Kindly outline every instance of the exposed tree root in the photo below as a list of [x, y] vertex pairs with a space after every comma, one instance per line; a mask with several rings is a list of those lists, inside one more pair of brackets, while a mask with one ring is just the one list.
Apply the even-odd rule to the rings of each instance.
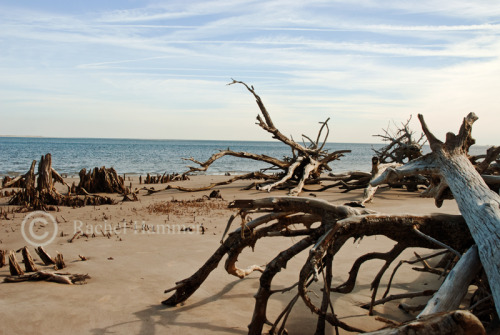
[[[299, 296], [318, 318], [317, 330], [322, 331], [325, 321], [335, 326], [351, 331], [362, 331], [338, 319], [333, 311], [330, 290], [347, 294], [352, 291], [357, 273], [361, 264], [371, 259], [385, 259], [385, 263], [372, 283], [373, 294], [371, 308], [375, 305], [375, 297], [382, 275], [389, 266], [404, 249], [412, 247], [439, 248], [435, 243], [415, 233], [414, 226], [418, 225], [419, 231], [459, 250], [464, 250], [474, 243], [461, 216], [437, 214], [426, 216], [399, 216], [375, 214], [371, 211], [343, 206], [336, 206], [321, 200], [293, 197], [280, 197], [251, 200], [236, 200], [229, 207], [240, 209], [240, 214], [233, 217], [242, 216], [242, 226], [231, 233], [218, 249], [198, 271], [188, 278], [176, 283], [176, 286], [164, 292], [176, 292], [162, 304], [173, 306], [186, 300], [196, 291], [225, 255], [228, 255], [225, 267], [229, 274], [242, 278], [256, 270], [262, 271], [259, 288], [255, 296], [256, 300], [252, 320], [249, 326], [249, 334], [260, 334], [263, 330], [264, 325], [268, 323], [267, 306], [270, 296], [282, 290], [273, 290], [271, 284], [276, 274], [286, 267], [287, 262], [302, 251], [310, 248], [308, 259], [300, 272], [297, 284], [285, 290], [297, 290], [297, 295], [272, 324], [273, 331], [284, 333], [286, 320]], [[397, 242], [392, 250], [386, 253], [370, 253], [359, 258], [354, 264], [347, 282], [330, 289], [332, 259], [349, 238], [358, 238], [372, 235], [383, 235]], [[246, 247], [254, 247], [259, 239], [268, 236], [305, 236], [287, 249], [282, 251], [263, 268], [257, 265], [251, 266], [244, 270], [237, 267], [236, 262], [238, 257]], [[321, 306], [316, 306], [309, 297], [311, 283], [320, 279], [324, 281]], [[244, 221], [247, 215], [260, 213], [264, 214], [249, 222]], [[320, 225], [311, 225], [318, 221]]]

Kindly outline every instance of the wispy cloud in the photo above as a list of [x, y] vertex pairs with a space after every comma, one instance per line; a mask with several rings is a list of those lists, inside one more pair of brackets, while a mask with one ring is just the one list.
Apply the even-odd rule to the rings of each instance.
[[[446, 120], [460, 119], [472, 108], [481, 117], [493, 119], [488, 125], [499, 121], [494, 109], [498, 102], [496, 88], [500, 86], [500, 5], [486, 1], [425, 1], [413, 2], [360, 0], [346, 1], [269, 1], [243, 0], [230, 2], [218, 0], [178, 2], [131, 7], [121, 4], [120, 9], [104, 8], [101, 3], [88, 1], [88, 11], [73, 10], [69, 1], [64, 8], [51, 8], [46, 4], [32, 7], [15, 2], [0, 5], [0, 103], [9, 110], [27, 115], [41, 113], [72, 119], [99, 118], [103, 112], [122, 116], [124, 126], [116, 131], [130, 132], [138, 124], [136, 113], [146, 119], [179, 119], [178, 115], [191, 115], [215, 128], [209, 133], [192, 126], [169, 128], [172, 137], [190, 137], [190, 132], [209, 137], [226, 132], [224, 137], [247, 135], [247, 139], [261, 139], [253, 124], [255, 105], [245, 92], [224, 86], [231, 76], [254, 84], [283, 127], [291, 132], [298, 126], [311, 125], [311, 132], [318, 122], [331, 115], [341, 129], [332, 140], [367, 142], [389, 119], [404, 120], [412, 113], [429, 111], [438, 125], [448, 129]], [[482, 126], [480, 142], [493, 142], [497, 129]], [[165, 137], [165, 131], [155, 130], [149, 137]], [[11, 121], [8, 129], [16, 133], [16, 123]], [[216, 113], [218, 122], [209, 121]], [[353, 137], [352, 129], [360, 129]]]

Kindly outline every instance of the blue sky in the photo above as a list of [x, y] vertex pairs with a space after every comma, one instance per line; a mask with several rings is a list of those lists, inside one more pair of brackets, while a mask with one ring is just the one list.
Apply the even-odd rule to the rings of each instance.
[[437, 136], [444, 139], [445, 131], [457, 131], [464, 116], [473, 111], [479, 116], [472, 133], [479, 144], [499, 144], [498, 127], [500, 119], [500, 2], [487, 0], [395, 1], [348, 0], [328, 1], [87, 1], [1, 1], [0, 6], [0, 134], [66, 137], [109, 137], [132, 138], [269, 140], [270, 136], [254, 124], [258, 109], [251, 95], [241, 86], [225, 86], [233, 78], [252, 84], [262, 98], [280, 131], [297, 139], [303, 134], [315, 137], [321, 121], [331, 117], [329, 142], [377, 142], [372, 135], [380, 133], [390, 122], [401, 123], [413, 115], [412, 129], [421, 131], [415, 115], [421, 112]]

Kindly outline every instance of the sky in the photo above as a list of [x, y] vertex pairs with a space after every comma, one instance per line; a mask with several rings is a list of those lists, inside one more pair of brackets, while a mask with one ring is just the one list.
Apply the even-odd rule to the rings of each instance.
[[480, 145], [499, 145], [500, 101], [500, 1], [483, 0], [467, 1], [462, 0], [418, 1], [394, 0], [379, 1], [369, 0], [254, 1], [250, 0], [215, 1], [141, 1], [137, 0], [79, 1], [0, 0], [0, 135], [72, 137], [171, 139], [271, 140], [271, 136], [255, 124], [258, 108], [249, 92], [241, 85], [226, 85], [233, 78], [254, 86], [270, 113], [277, 128], [298, 141], [303, 134], [315, 139], [321, 122], [329, 118], [329, 142], [374, 143], [388, 126], [394, 127], [411, 118], [411, 127], [417, 135], [421, 132], [416, 114], [423, 114], [430, 129], [443, 140], [447, 131], [457, 132], [464, 117], [472, 111], [480, 117], [473, 127], [473, 136]]

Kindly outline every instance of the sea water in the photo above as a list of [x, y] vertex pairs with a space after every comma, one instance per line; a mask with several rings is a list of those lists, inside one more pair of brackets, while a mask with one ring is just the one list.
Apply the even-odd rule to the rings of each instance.
[[[187, 165], [198, 166], [194, 163], [182, 159], [191, 157], [202, 162], [220, 150], [228, 149], [266, 155], [281, 159], [286, 156], [292, 156], [290, 148], [286, 145], [278, 141], [227, 141], [205, 140], [157, 140], [123, 139], [73, 138], [40, 138], [18, 137], [0, 137], [0, 178], [6, 175], [13, 176], [27, 172], [33, 160], [39, 161], [41, 156], [51, 152], [53, 168], [60, 173], [75, 177], [82, 168], [90, 169], [103, 166], [114, 167], [119, 174], [146, 174], [181, 173], [188, 170]], [[380, 149], [385, 144], [335, 143], [327, 143], [325, 147], [330, 152], [341, 150], [352, 150], [338, 160], [332, 161], [329, 165], [334, 173], [340, 173], [350, 171], [362, 171], [369, 172], [371, 168], [371, 158], [374, 154], [373, 149]], [[241, 174], [271, 167], [267, 163], [246, 159], [226, 156], [215, 162], [205, 173], [210, 175], [231, 174]], [[473, 147], [475, 154], [485, 152], [487, 147]], [[428, 151], [427, 147], [423, 150]]]

